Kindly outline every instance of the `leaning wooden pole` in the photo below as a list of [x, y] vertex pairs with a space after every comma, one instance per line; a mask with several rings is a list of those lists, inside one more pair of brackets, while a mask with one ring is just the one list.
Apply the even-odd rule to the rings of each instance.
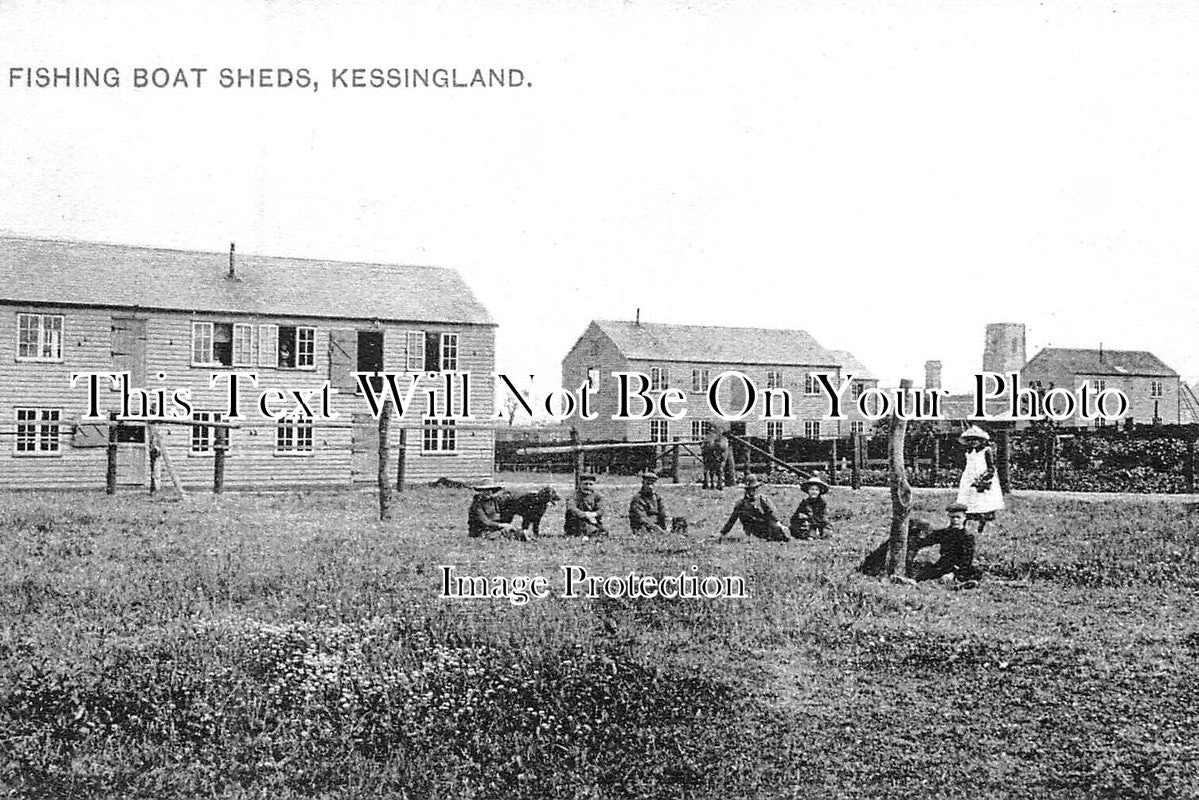
[[120, 424], [112, 415], [109, 422], [106, 461], [106, 493], [110, 495], [116, 493], [117, 483], [117, 465], [118, 439]]
[[391, 418], [391, 402], [384, 401], [378, 421], [378, 468], [377, 472], [379, 515], [380, 520], [386, 521], [391, 519], [392, 488], [390, 479], [389, 458], [389, 437]]
[[[888, 574], [904, 576], [906, 572], [907, 536], [908, 522], [911, 505], [911, 489], [906, 472], [904, 454], [907, 421], [897, 416], [892, 416], [889, 441], [889, 480], [892, 503], [892, 518], [888, 554]], [[901, 392], [911, 388], [913, 382], [909, 379], [902, 379], [899, 387]]]

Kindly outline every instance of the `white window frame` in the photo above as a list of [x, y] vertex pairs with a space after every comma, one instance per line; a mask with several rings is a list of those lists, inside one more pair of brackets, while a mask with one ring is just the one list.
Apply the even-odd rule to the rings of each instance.
[[278, 358], [278, 334], [279, 326], [275, 324], [260, 324], [258, 328], [258, 366], [263, 367], [277, 368], [279, 363]]
[[858, 420], [850, 421], [850, 431], [851, 435], [865, 432], [865, 425], [864, 421]]
[[656, 443], [666, 443], [670, 441], [669, 426], [668, 420], [660, 419], [650, 419], [650, 441]]
[[436, 456], [457, 455], [458, 432], [454, 420], [426, 418], [423, 423], [421, 442], [421, 456]]
[[1150, 392], [1149, 396], [1152, 398], [1159, 398], [1164, 397], [1164, 381], [1157, 379], [1150, 380]]
[[[218, 365], [214, 360], [214, 323], [210, 322], [192, 321], [191, 364], [195, 366], [211, 366]], [[197, 343], [206, 342], [206, 349], [201, 352], [197, 351]], [[206, 358], [197, 358], [197, 355], [206, 356]], [[201, 331], [207, 331], [200, 335]]]
[[782, 370], [768, 370], [766, 374], [766, 389], [782, 389], [784, 378]]
[[[24, 362], [59, 363], [63, 362], [63, 343], [65, 332], [65, 315], [33, 312], [19, 312], [17, 316], [16, 337], [16, 360]], [[36, 348], [37, 355], [21, 355], [22, 347], [22, 324], [23, 320], [36, 320], [36, 327], [29, 326], [30, 331], [36, 331], [36, 340], [28, 343]], [[48, 348], [57, 354], [44, 355]], [[55, 324], [48, 326], [48, 321]]]
[[[276, 327], [294, 329], [295, 333], [294, 341], [295, 351], [294, 358], [295, 366], [290, 366], [283, 364], [277, 353], [276, 360], [277, 367], [281, 369], [291, 369], [303, 371], [315, 371], [316, 367], [315, 353], [316, 349], [316, 328], [312, 326], [294, 325], [284, 325]], [[308, 363], [302, 363], [302, 356], [306, 356]]]
[[779, 439], [783, 438], [783, 422], [780, 420], [768, 420], [766, 423], [766, 439]]
[[598, 387], [600, 378], [600, 372], [598, 367], [593, 367], [587, 369], [587, 386], [591, 389], [595, 389]]
[[1106, 388], [1106, 380], [1101, 378], [1093, 378], [1091, 381], [1091, 387], [1096, 393], [1104, 391]]
[[650, 391], [662, 391], [669, 388], [669, 379], [668, 368], [658, 366], [650, 367]]
[[[215, 429], [208, 427], [191, 427], [189, 441], [189, 456], [211, 456], [214, 451], [215, 441]], [[222, 422], [222, 412], [193, 411], [191, 418], [193, 422]], [[228, 438], [226, 438], [226, 446], [228, 446]]]
[[819, 395], [820, 393], [820, 384], [814, 373], [809, 372], [804, 375], [804, 396]]
[[315, 451], [315, 427], [312, 418], [293, 415], [288, 415], [279, 419], [276, 428], [275, 456], [311, 456]]
[[406, 348], [405, 359], [406, 372], [425, 372], [425, 353], [426, 335], [424, 331], [410, 331], [405, 333], [405, 344]]
[[853, 380], [850, 388], [851, 398], [856, 401], [862, 396], [866, 389], [866, 385], [865, 381]]
[[692, 439], [702, 439], [709, 433], [712, 423], [707, 420], [696, 420], [691, 420], [691, 433]]
[[821, 435], [820, 424], [819, 420], [806, 420], [804, 423], [804, 434], [805, 438], [814, 439], [820, 439]]
[[459, 335], [454, 332], [444, 332], [441, 334], [440, 349], [440, 363], [442, 372], [454, 372], [458, 371], [459, 357]]
[[[255, 352], [254, 325], [249, 323], [234, 323], [232, 329], [232, 349], [231, 360], [233, 366], [253, 366]], [[243, 351], [239, 354], [239, 344]], [[239, 355], [244, 357], [239, 359]]]
[[[62, 427], [63, 423], [61, 407], [18, 406], [14, 408], [14, 438], [13, 451], [14, 457], [60, 457], [62, 453]], [[33, 428], [22, 437], [21, 428]], [[32, 418], [20, 419], [23, 414], [33, 414]], [[32, 445], [32, 449], [20, 449], [23, 444]]]
[[707, 368], [692, 368], [692, 385], [691, 389], [693, 393], [706, 393], [710, 385], [710, 370]]

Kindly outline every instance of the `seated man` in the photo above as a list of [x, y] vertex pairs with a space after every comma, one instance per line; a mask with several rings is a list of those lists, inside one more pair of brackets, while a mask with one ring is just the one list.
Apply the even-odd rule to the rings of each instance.
[[750, 475], [744, 486], [745, 494], [735, 505], [731, 515], [719, 534], [723, 536], [729, 533], [739, 520], [748, 535], [774, 541], [788, 541], [788, 531], [778, 519], [772, 503], [767, 497], [758, 494], [761, 483], [756, 476]]
[[473, 538], [509, 538], [525, 541], [526, 537], [520, 526], [503, 521], [503, 510], [500, 492], [502, 488], [499, 484], [490, 483], [474, 487], [476, 494], [472, 501], [468, 514], [468, 537]]
[[648, 472], [641, 475], [642, 487], [632, 500], [629, 507], [629, 519], [631, 530], [635, 533], [647, 533], [664, 534], [669, 523], [663, 498], [653, 489], [658, 477], [655, 473]]
[[580, 477], [580, 485], [567, 502], [565, 512], [565, 535], [570, 536], [594, 536], [606, 534], [603, 524], [602, 497], [595, 491], [596, 475], [583, 473]]

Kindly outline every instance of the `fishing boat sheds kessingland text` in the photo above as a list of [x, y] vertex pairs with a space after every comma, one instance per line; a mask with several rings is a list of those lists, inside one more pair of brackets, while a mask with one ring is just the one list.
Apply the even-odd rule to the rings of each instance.
[[[445, 476], [466, 481], [492, 473], [495, 437], [486, 424], [493, 410], [495, 322], [455, 271], [442, 268], [354, 263], [200, 252], [4, 237], [0, 239], [0, 415], [0, 462], [6, 485], [33, 488], [93, 488], [104, 485], [108, 426], [85, 421], [87, 392], [83, 383], [70, 388], [71, 373], [100, 370], [129, 372], [132, 386], [166, 390], [166, 409], [174, 389], [190, 388], [194, 420], [219, 420], [228, 400], [227, 380], [210, 387], [212, 373], [257, 372], [259, 382], [242, 401], [243, 427], [230, 431], [225, 484], [232, 487], [327, 486], [373, 480], [377, 474], [377, 425], [353, 378], [353, 371], [469, 371], [472, 424], [425, 420], [425, 386], [444, 382], [425, 379], [406, 413], [406, 475], [416, 482]], [[176, 471], [186, 485], [212, 482], [213, 429], [158, 425]], [[275, 422], [261, 416], [254, 406], [258, 393], [268, 389], [313, 391], [328, 381], [338, 390], [331, 401], [338, 420], [290, 418]], [[123, 484], [143, 484], [149, 479], [145, 428], [121, 425], [117, 475]], [[121, 394], [103, 383], [101, 409], [119, 411]], [[398, 443], [398, 420], [391, 440]]]

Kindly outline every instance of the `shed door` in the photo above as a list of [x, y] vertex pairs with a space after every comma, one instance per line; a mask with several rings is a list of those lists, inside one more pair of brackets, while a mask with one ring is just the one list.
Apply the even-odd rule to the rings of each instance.
[[146, 350], [146, 320], [129, 317], [113, 317], [112, 322], [111, 347], [113, 368], [119, 372], [129, 372], [131, 377], [131, 387], [146, 388], [145, 354]]

